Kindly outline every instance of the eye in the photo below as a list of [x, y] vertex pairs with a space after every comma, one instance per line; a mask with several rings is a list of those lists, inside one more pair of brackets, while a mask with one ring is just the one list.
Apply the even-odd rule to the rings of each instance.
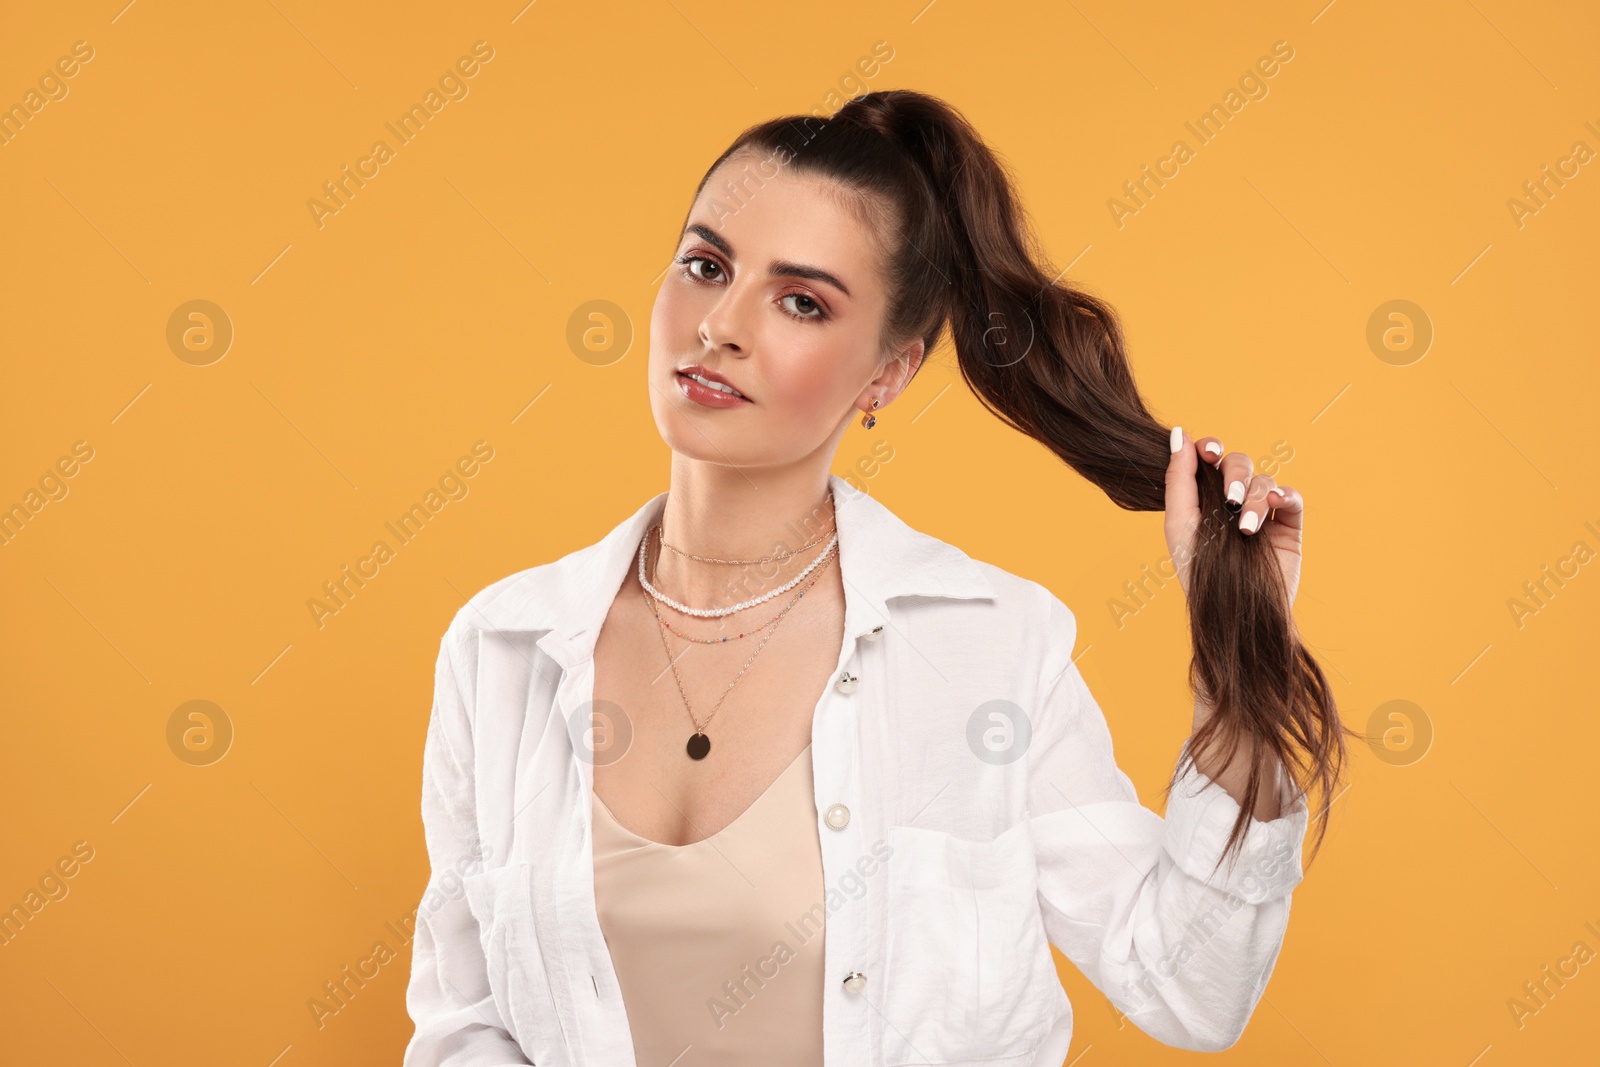
[[787, 311], [796, 318], [822, 320], [828, 317], [826, 312], [820, 304], [810, 295], [802, 293], [791, 293], [784, 295], [781, 299], [784, 303]]
[[[720, 279], [722, 267], [716, 261], [707, 257], [691, 254], [686, 254], [677, 261], [687, 267], [685, 273], [695, 280], [703, 282], [714, 282]], [[700, 270], [696, 270], [695, 264], [703, 265]]]

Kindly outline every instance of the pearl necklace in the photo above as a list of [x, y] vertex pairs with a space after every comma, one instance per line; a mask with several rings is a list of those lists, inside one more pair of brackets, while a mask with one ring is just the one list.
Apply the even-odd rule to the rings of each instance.
[[837, 528], [823, 552], [790, 582], [763, 595], [728, 607], [702, 609], [688, 607], [660, 592], [649, 580], [646, 573], [646, 550], [649, 539], [649, 533], [641, 540], [638, 558], [638, 579], [642, 588], [657, 600], [684, 614], [699, 617], [724, 617], [768, 601], [794, 588], [827, 559], [838, 540]]
[[778, 615], [750, 631], [731, 636], [701, 638], [681, 632], [674, 628], [662, 617], [655, 603], [647, 593], [642, 593], [647, 604], [662, 628], [684, 640], [704, 644], [724, 643], [752, 635], [776, 624], [798, 601], [823, 575], [820, 571], [811, 580], [807, 587], [798, 594], [795, 600], [781, 610]]

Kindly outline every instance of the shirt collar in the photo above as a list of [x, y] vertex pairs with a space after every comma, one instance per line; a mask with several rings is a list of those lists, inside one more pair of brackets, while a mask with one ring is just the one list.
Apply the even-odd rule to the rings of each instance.
[[[564, 662], [593, 652], [599, 630], [629, 569], [637, 566], [638, 544], [661, 514], [667, 493], [662, 491], [597, 542], [548, 564], [518, 572], [488, 587], [467, 606], [465, 623], [485, 631], [548, 631], [538, 644]], [[907, 525], [885, 506], [837, 475], [829, 474], [839, 539], [838, 556], [846, 598], [845, 634], [857, 636], [889, 622], [886, 602], [897, 597], [993, 598], [996, 592], [978, 563], [961, 550]]]

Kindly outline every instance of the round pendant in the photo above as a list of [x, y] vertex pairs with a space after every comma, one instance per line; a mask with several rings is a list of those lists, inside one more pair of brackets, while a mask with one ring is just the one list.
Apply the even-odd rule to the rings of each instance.
[[710, 751], [710, 740], [704, 733], [696, 732], [689, 740], [686, 747], [690, 758], [696, 760], [703, 760]]

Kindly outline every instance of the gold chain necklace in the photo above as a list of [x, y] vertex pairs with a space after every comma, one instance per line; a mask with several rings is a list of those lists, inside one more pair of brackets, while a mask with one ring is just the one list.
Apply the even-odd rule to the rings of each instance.
[[776, 631], [778, 622], [792, 609], [819, 578], [835, 554], [831, 550], [817, 568], [817, 575], [790, 602], [769, 625], [771, 628], [756, 649], [724, 691], [704, 723], [696, 720], [676, 666], [676, 662], [666, 638], [666, 625], [654, 607], [654, 602], [648, 593], [644, 594], [662, 628], [658, 630], [667, 658], [686, 710], [696, 729], [686, 744], [686, 751], [690, 758], [697, 761], [705, 759], [710, 750], [710, 738], [703, 732], [737, 682], [749, 668]]
[[658, 542], [663, 548], [685, 558], [707, 563], [737, 565], [752, 565], [778, 561], [790, 558], [822, 542], [823, 539], [831, 535], [832, 529], [824, 531], [814, 540], [791, 551], [755, 560], [726, 560], [687, 553], [665, 542], [662, 532], [662, 522], [658, 521], [655, 528]]

